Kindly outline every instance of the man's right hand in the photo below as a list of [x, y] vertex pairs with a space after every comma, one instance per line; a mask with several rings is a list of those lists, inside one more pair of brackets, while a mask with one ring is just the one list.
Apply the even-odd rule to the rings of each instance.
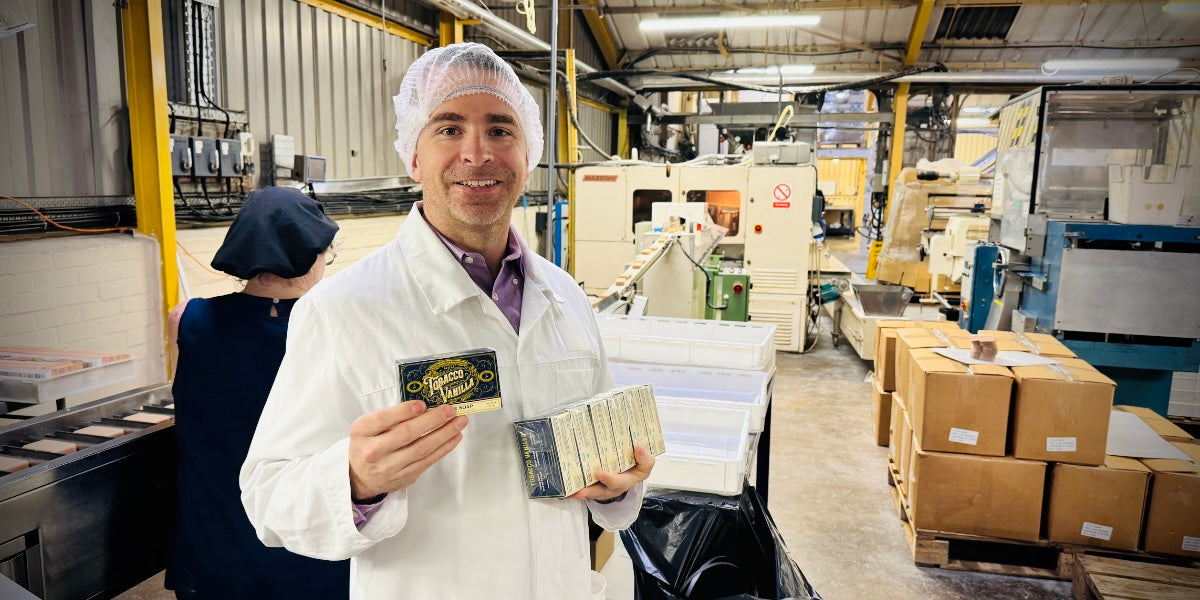
[[414, 483], [422, 473], [456, 447], [462, 439], [462, 430], [467, 426], [467, 416], [455, 416], [452, 406], [441, 406], [428, 411], [422, 401], [410, 401], [361, 415], [350, 426], [349, 460], [351, 493], [353, 499], [365, 499], [403, 489]]

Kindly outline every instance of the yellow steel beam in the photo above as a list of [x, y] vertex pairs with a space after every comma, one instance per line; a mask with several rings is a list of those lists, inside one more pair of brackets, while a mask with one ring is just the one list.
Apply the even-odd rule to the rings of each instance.
[[922, 43], [930, 20], [932, 10], [935, 4], [934, 0], [920, 0], [909, 35], [907, 48], [904, 61], [904, 66], [909, 67], [915, 65], [920, 52]]
[[164, 357], [169, 357], [167, 346], [166, 314], [178, 301], [178, 276], [176, 253], [176, 230], [169, 149], [168, 111], [164, 40], [162, 26], [162, 3], [158, 0], [131, 0], [122, 12], [123, 52], [125, 65], [137, 226], [138, 232], [156, 239], [159, 245], [164, 323], [160, 344], [164, 350]]
[[581, 11], [605, 62], [609, 70], [619, 68], [620, 55], [614, 37], [606, 19], [601, 16], [596, 6], [596, 0], [581, 0], [580, 4], [588, 6]]
[[451, 13], [444, 11], [439, 11], [439, 45], [442, 46], [459, 43], [463, 42], [463, 22]]
[[614, 113], [620, 111], [617, 108], [594, 101], [582, 96], [577, 96], [577, 101], [582, 104], [598, 110], [602, 110], [607, 112]]
[[[890, 196], [895, 194], [895, 184], [902, 167], [905, 138], [907, 110], [907, 99], [910, 87], [909, 82], [899, 83], [893, 102], [894, 121], [890, 145], [888, 177], [886, 181]], [[905, 68], [915, 65], [918, 58], [934, 5], [934, 0], [920, 0], [910, 31], [904, 61]], [[872, 277], [876, 274], [878, 254], [880, 247], [880, 243], [873, 243], [868, 258], [867, 277]], [[886, 221], [890, 198], [885, 198], [882, 218]]]
[[618, 118], [616, 151], [618, 156], [624, 159], [631, 159], [630, 150], [630, 145], [628, 133], [628, 109], [622, 109], [617, 112]]
[[[578, 138], [577, 131], [570, 117], [571, 112], [577, 113], [578, 109], [576, 88], [573, 84], [569, 89], [564, 86], [558, 88], [560, 92], [558, 117], [559, 123], [558, 158], [559, 164], [569, 164], [579, 162]], [[568, 252], [566, 270], [573, 275], [575, 262], [575, 224], [576, 194], [573, 172], [567, 177], [568, 217], [567, 231], [568, 241]], [[575, 52], [573, 48], [567, 48], [563, 50], [565, 61], [565, 73], [567, 81], [575, 82], [576, 73], [575, 66]], [[553, 211], [552, 203], [549, 210]]]
[[436, 40], [421, 32], [403, 26], [391, 21], [385, 21], [378, 16], [334, 0], [296, 0], [302, 3], [368, 26], [375, 28], [404, 39], [429, 47], [434, 46]]

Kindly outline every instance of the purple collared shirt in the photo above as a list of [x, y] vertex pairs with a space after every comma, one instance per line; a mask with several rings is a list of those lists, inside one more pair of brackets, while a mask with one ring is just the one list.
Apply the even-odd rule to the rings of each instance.
[[[475, 283], [484, 293], [489, 295], [513, 327], [515, 333], [519, 333], [521, 307], [523, 297], [524, 275], [521, 247], [514, 229], [510, 225], [505, 253], [498, 275], [493, 279], [482, 254], [467, 252], [459, 248], [431, 225], [430, 227]], [[359, 529], [382, 504], [382, 500], [372, 504], [352, 504], [354, 525]], [[419, 201], [415, 207], [423, 212]]]
[[515, 333], [519, 331], [524, 279], [522, 251], [515, 231], [510, 225], [505, 253], [497, 276], [493, 279], [482, 254], [464, 251], [431, 226], [431, 228], [479, 288], [493, 300], [512, 326]]

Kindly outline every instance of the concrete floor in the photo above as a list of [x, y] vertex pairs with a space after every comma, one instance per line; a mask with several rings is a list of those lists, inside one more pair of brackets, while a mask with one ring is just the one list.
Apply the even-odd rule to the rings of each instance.
[[871, 385], [867, 380], [869, 368], [844, 341], [835, 349], [828, 334], [829, 321], [824, 319], [820, 342], [810, 355], [778, 354], [774, 396], [769, 508], [794, 558], [817, 591], [828, 600], [886, 598], [891, 600], [980, 599], [1071, 599], [1069, 582], [1053, 581], [915, 567], [905, 539], [887, 483], [887, 449], [875, 445], [871, 422]]
[[[864, 363], [845, 342], [835, 349], [828, 333], [829, 321], [825, 319], [819, 345], [808, 355], [779, 353], [774, 395], [769, 507], [794, 559], [819, 593], [828, 600], [887, 599], [891, 600], [1070, 599], [1070, 582], [1064, 582], [914, 567], [886, 481], [887, 449], [875, 446], [871, 429], [871, 384], [867, 382], [869, 363]], [[118, 597], [122, 600], [167, 600], [174, 596], [162, 588], [162, 574]]]

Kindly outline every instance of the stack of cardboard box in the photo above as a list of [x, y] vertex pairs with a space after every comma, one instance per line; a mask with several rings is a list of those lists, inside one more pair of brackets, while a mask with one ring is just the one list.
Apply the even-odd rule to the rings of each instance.
[[[1133, 551], [1140, 550], [1200, 557], [1200, 449], [1187, 434], [1147, 409], [1120, 407], [1139, 416], [1194, 459], [1140, 459], [1105, 455], [1115, 383], [1049, 335], [992, 332], [1001, 351], [1021, 351], [1053, 358], [1056, 364], [1008, 367], [989, 364], [967, 365], [933, 351], [938, 348], [970, 348], [970, 336], [961, 329], [923, 326], [880, 329], [875, 381], [876, 433], [889, 432], [891, 471], [915, 528], [1019, 540], [1053, 542]], [[890, 419], [881, 416], [890, 400]]]

